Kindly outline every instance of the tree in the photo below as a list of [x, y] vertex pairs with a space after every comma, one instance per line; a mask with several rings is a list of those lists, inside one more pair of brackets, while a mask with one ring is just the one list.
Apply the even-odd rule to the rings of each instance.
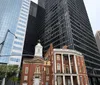
[[1, 79], [6, 78], [6, 81], [10, 80], [14, 82], [14, 84], [15, 85], [15, 82], [19, 82], [17, 81], [19, 80], [17, 75], [20, 73], [20, 67], [19, 69], [17, 65], [11, 65], [1, 64], [0, 67], [0, 80], [3, 80]]
[[5, 65], [0, 65], [0, 79], [1, 79], [5, 77], [6, 69], [7, 66]]

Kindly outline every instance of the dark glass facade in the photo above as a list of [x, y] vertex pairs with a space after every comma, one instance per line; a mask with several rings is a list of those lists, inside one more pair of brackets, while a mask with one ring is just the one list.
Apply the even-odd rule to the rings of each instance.
[[39, 0], [38, 5], [33, 2], [31, 2], [30, 7], [29, 16], [28, 16], [27, 31], [26, 32], [24, 45], [23, 52], [23, 57], [26, 57], [26, 55], [30, 57], [34, 57], [31, 55], [34, 55], [34, 50], [35, 46], [37, 43], [37, 41], [42, 37], [39, 35], [43, 35], [44, 33], [44, 27], [45, 13], [45, 8], [44, 10], [45, 5], [43, 0], [41, 1], [40, 2]]
[[89, 74], [93, 74], [94, 71], [96, 75], [100, 74], [99, 67], [100, 69], [100, 54], [97, 48], [96, 42], [94, 37], [92, 29], [88, 18], [86, 10], [84, 4], [83, 0], [45, 0], [45, 18], [44, 27], [39, 28], [42, 29], [43, 29], [44, 33], [39, 35], [45, 52], [49, 47], [50, 43], [54, 43], [53, 44], [55, 48], [60, 48], [65, 45], [68, 45], [70, 49], [73, 49], [79, 51], [84, 55], [87, 68], [87, 70]]
[[[25, 39], [24, 46], [23, 54], [28, 54], [29, 56], [34, 54], [34, 48], [37, 43], [35, 42], [37, 42], [37, 38], [38, 34], [37, 36], [36, 22], [37, 9], [38, 5], [33, 2], [32, 1], [30, 5], [30, 9], [29, 13], [27, 27], [26, 33], [25, 37], [26, 35]], [[24, 57], [25, 57], [25, 56], [24, 55]]]
[[[40, 41], [43, 41], [44, 37], [44, 33], [45, 29], [44, 31], [45, 27], [45, 4], [44, 0], [39, 0], [38, 3], [37, 17], [36, 20], [36, 26], [38, 30], [38, 39], [43, 39]], [[42, 44], [43, 46], [43, 43]]]

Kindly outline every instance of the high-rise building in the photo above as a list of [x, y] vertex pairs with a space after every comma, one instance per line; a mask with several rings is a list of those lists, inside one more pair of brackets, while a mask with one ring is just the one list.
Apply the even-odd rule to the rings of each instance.
[[[26, 31], [27, 24], [29, 11], [30, 5], [30, 0], [3, 0], [1, 1], [0, 2], [0, 43], [4, 42], [4, 44], [0, 44], [1, 45], [0, 48], [1, 46], [0, 51], [0, 62], [3, 63], [15, 64], [20, 65], [22, 56], [24, 42]], [[16, 35], [15, 36], [13, 35], [12, 34], [12, 33]]]
[[[28, 19], [27, 27], [25, 39], [23, 51], [23, 55], [24, 53], [26, 56], [26, 53], [28, 57], [28, 54], [31, 58], [31, 55], [35, 54], [34, 53], [34, 48], [36, 44], [38, 36], [36, 24], [36, 21], [37, 17], [36, 19], [37, 13], [37, 11], [38, 5], [33, 2], [31, 2], [30, 7]], [[25, 57], [24, 54], [23, 57]]]
[[40, 39], [40, 35], [43, 35], [44, 33], [44, 28], [45, 22], [44, 24], [45, 18], [45, 5], [44, 0], [39, 0], [38, 3], [39, 4], [37, 4], [33, 2], [31, 2], [30, 7], [28, 19], [27, 27], [25, 39], [23, 51], [23, 58], [27, 57], [31, 57], [29, 58], [33, 57], [34, 52], [34, 48], [36, 44], [38, 39]]
[[[100, 54], [97, 47], [96, 43], [91, 26], [88, 18], [86, 10], [84, 4], [83, 0], [45, 0], [45, 26], [42, 28], [44, 32], [43, 34], [40, 34], [40, 38], [45, 51], [47, 50], [51, 42], [52, 44], [53, 42], [54, 47], [59, 48], [63, 46], [64, 45], [68, 45], [70, 49], [73, 49], [81, 52], [85, 56], [85, 60], [87, 69], [87, 71], [89, 74], [93, 74], [93, 75], [89, 75], [90, 77], [94, 75], [95, 73], [95, 78], [96, 76], [96, 75], [100, 75]], [[95, 79], [92, 81], [96, 81]]]
[[96, 35], [95, 36], [96, 42], [100, 53], [100, 31], [97, 31]]
[[[45, 23], [45, 0], [38, 0], [38, 6], [36, 20], [36, 24], [38, 31], [38, 39], [42, 39], [43, 40], [44, 39], [43, 34], [44, 36]], [[42, 42], [42, 44], [43, 44], [43, 43]]]

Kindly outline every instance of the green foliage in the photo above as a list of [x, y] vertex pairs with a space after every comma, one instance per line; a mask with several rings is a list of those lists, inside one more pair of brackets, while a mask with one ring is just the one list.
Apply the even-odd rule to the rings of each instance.
[[6, 65], [0, 65], [0, 78], [1, 80], [4, 76], [5, 78], [6, 69]]
[[13, 81], [14, 82], [16, 82], [20, 79], [18, 77], [14, 76], [9, 79]]
[[17, 82], [18, 81], [18, 77], [15, 76], [19, 73], [20, 73], [20, 70], [17, 65], [12, 65], [0, 64], [0, 79], [3, 79], [6, 75], [6, 80], [10, 80], [9, 79], [13, 81], [13, 82]]
[[9, 65], [8, 67], [7, 65], [7, 78], [13, 77], [15, 75], [19, 73], [19, 69], [18, 66], [14, 66], [13, 64], [13, 66]]

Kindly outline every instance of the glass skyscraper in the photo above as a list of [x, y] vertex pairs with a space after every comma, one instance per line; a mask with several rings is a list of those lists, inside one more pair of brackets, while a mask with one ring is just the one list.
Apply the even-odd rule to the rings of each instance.
[[[22, 56], [20, 55], [22, 55], [24, 42], [26, 31], [27, 24], [29, 11], [30, 5], [30, 0], [1, 0], [0, 3], [0, 43], [2, 43], [4, 40], [4, 46], [3, 44], [0, 44], [0, 62], [3, 63], [16, 64], [20, 65], [21, 60]], [[12, 34], [12, 33], [16, 35], [15, 36], [13, 35]], [[10, 32], [8, 31], [9, 29], [10, 31]]]
[[[96, 81], [95, 82], [95, 84], [98, 80], [99, 79], [95, 80], [97, 78], [90, 78], [94, 76], [97, 77], [100, 75], [100, 54], [97, 48], [96, 42], [94, 37], [92, 29], [88, 18], [86, 10], [84, 4], [83, 0], [46, 0], [44, 1], [45, 5], [45, 16], [44, 27], [41, 27], [41, 28], [43, 32], [42, 35], [40, 32], [40, 37], [42, 44], [44, 48], [45, 53], [49, 46], [51, 42], [53, 44], [55, 48], [62, 48], [62, 46], [67, 45], [68, 47], [68, 48], [76, 50], [81, 52], [84, 56], [86, 64], [88, 75], [89, 73], [90, 80]], [[92, 83], [91, 85], [93, 85]]]

